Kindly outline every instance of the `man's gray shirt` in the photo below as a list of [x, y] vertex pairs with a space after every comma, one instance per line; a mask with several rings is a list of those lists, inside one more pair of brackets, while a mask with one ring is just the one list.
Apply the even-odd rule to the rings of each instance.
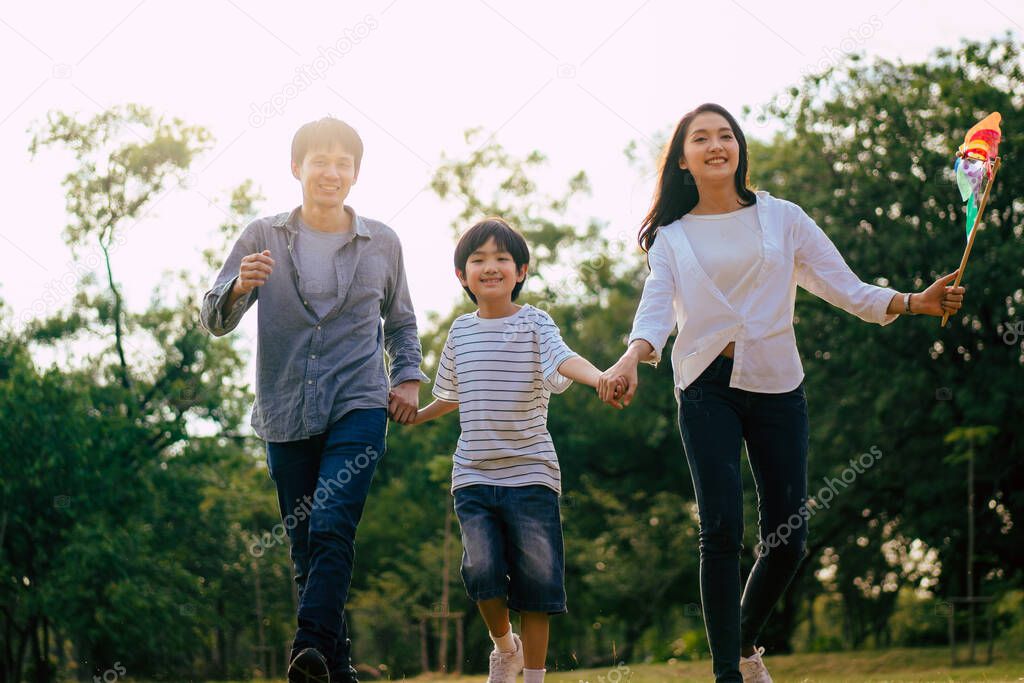
[[338, 296], [337, 260], [343, 246], [356, 237], [354, 232], [340, 233], [319, 231], [305, 224], [302, 220], [298, 219], [298, 233], [295, 240], [292, 255], [297, 266], [302, 296], [318, 316], [325, 317], [333, 307]]
[[[429, 380], [420, 370], [421, 352], [416, 323], [405, 274], [401, 245], [395, 232], [383, 223], [358, 216], [346, 206], [353, 218], [353, 238], [339, 247], [336, 260], [337, 298], [332, 309], [321, 318], [301, 293], [304, 289], [294, 257], [299, 230], [300, 207], [291, 212], [258, 219], [244, 229], [202, 303], [201, 323], [209, 332], [220, 337], [235, 328], [248, 308], [258, 301], [256, 383], [251, 423], [258, 436], [269, 442], [301, 440], [327, 431], [329, 425], [353, 409], [388, 407], [389, 378], [384, 365], [384, 350], [390, 358], [390, 387], [411, 380]], [[266, 283], [239, 298], [225, 318], [223, 308], [233, 287], [243, 256], [268, 250], [276, 263]]]

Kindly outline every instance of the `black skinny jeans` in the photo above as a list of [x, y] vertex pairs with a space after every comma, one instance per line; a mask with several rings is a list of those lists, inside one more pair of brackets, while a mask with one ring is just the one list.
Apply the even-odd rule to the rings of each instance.
[[[741, 647], [754, 645], [774, 606], [791, 581], [806, 550], [807, 521], [800, 511], [807, 499], [808, 414], [803, 384], [789, 392], [776, 394], [752, 392], [728, 387], [734, 360], [720, 354], [696, 381], [679, 394], [679, 427], [694, 486], [699, 515], [700, 577], [701, 599], [716, 681], [743, 681], [738, 667]], [[759, 517], [759, 555], [749, 575], [741, 597], [740, 556], [743, 532], [743, 510], [740, 465], [741, 439], [746, 441], [749, 462], [756, 487]]]

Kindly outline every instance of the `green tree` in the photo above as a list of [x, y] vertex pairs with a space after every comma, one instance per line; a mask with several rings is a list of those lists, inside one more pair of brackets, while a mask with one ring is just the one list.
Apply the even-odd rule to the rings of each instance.
[[[145, 312], [127, 311], [113, 265], [115, 252], [135, 225], [183, 177], [211, 140], [206, 131], [131, 105], [110, 110], [85, 121], [55, 111], [35, 132], [29, 149], [35, 154], [50, 146], [70, 151], [77, 164], [64, 180], [69, 218], [64, 237], [76, 257], [98, 248], [107, 278], [104, 286], [84, 277], [71, 306], [4, 335], [0, 379], [0, 435], [5, 450], [0, 462], [0, 544], [3, 680], [52, 680], [58, 667], [84, 678], [122, 667], [132, 676], [251, 671], [250, 653], [260, 639], [251, 598], [257, 576], [248, 543], [276, 517], [251, 440], [238, 431], [251, 398], [240, 378], [243, 358], [228, 341], [209, 338], [199, 327], [197, 283], [189, 272], [170, 276]], [[280, 589], [268, 592], [266, 610], [284, 623], [292, 607], [287, 590], [287, 558], [282, 554], [262, 574]], [[37, 359], [80, 344], [100, 348], [100, 353], [42, 370]], [[251, 212], [255, 196], [245, 183], [231, 197], [232, 216], [223, 234], [237, 233], [237, 219]], [[228, 654], [241, 639], [245, 646], [233, 663]], [[276, 647], [284, 636], [273, 632]], [[263, 502], [254, 510], [253, 495]]]

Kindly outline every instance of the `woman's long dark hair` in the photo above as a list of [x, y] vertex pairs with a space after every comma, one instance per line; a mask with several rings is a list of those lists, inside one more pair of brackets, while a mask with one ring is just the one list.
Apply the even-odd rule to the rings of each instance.
[[736, 189], [745, 207], [756, 203], [756, 195], [748, 186], [748, 165], [747, 144], [743, 133], [734, 117], [722, 106], [712, 103], [705, 103], [684, 115], [678, 124], [660, 162], [659, 180], [652, 207], [642, 222], [638, 237], [639, 244], [646, 253], [653, 244], [659, 228], [673, 222], [692, 210], [699, 200], [698, 188], [690, 171], [679, 167], [679, 162], [683, 157], [684, 142], [690, 125], [696, 116], [705, 112], [713, 112], [721, 115], [727, 120], [735, 135], [739, 146], [739, 163], [734, 177]]

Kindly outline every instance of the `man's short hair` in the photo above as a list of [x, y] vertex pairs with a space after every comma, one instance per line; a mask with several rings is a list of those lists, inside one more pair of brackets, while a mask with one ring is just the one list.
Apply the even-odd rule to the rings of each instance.
[[[518, 274], [523, 265], [529, 264], [529, 248], [524, 237], [503, 219], [496, 217], [488, 217], [474, 225], [462, 235], [455, 249], [454, 264], [456, 269], [465, 274], [467, 262], [471, 254], [481, 247], [493, 237], [499, 250], [508, 252], [513, 258]], [[522, 282], [517, 282], [511, 294], [511, 300], [516, 300], [525, 282], [525, 278]], [[468, 287], [463, 287], [473, 302], [477, 303], [476, 297]]]
[[301, 166], [309, 149], [324, 149], [337, 145], [354, 156], [354, 171], [358, 173], [363, 153], [363, 143], [357, 131], [345, 122], [332, 117], [326, 117], [304, 124], [294, 135], [291, 148], [292, 163]]

